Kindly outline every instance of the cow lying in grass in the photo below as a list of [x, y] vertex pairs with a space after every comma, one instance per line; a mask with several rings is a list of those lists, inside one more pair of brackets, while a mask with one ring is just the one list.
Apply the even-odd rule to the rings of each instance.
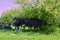
[[4, 26], [4, 29], [12, 29], [11, 24], [10, 22], [8, 25], [9, 26]]
[[2, 22], [0, 22], [0, 29], [3, 29], [3, 27], [2, 27], [4, 23]]
[[8, 26], [0, 25], [0, 29], [13, 29], [11, 27], [11, 23], [9, 23]]
[[47, 25], [48, 24], [45, 20], [34, 18], [16, 18], [16, 16], [13, 20], [15, 26], [15, 30], [17, 28], [19, 31], [19, 26], [22, 26], [24, 24], [29, 27], [34, 27], [34, 31], [36, 28], [42, 28], [42, 25]]

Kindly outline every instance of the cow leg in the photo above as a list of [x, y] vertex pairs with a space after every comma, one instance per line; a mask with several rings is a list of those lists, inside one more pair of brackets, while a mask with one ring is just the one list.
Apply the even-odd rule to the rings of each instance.
[[19, 31], [22, 31], [22, 26], [20, 26], [19, 29]]
[[19, 30], [19, 26], [17, 26], [17, 30]]
[[15, 25], [15, 33], [17, 29], [17, 28]]
[[34, 30], [35, 32], [37, 27], [35, 26], [34, 26]]
[[17, 26], [17, 30], [20, 31], [22, 31], [22, 27], [21, 26]]

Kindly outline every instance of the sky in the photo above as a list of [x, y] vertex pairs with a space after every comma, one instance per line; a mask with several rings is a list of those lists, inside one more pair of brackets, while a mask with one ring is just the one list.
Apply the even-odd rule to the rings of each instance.
[[[17, 4], [15, 0], [0, 0], [0, 15], [1, 17], [2, 13], [8, 10], [11, 10], [12, 9], [20, 6], [21, 5]], [[32, 0], [28, 0], [30, 4], [32, 1]]]
[[11, 9], [19, 6], [19, 4], [17, 4], [15, 0], [0, 0], [0, 16], [1, 16], [3, 12]]

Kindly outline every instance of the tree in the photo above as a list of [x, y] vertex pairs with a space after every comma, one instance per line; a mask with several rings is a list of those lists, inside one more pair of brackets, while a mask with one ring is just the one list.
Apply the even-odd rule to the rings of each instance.
[[[8, 13], [4, 16], [4, 13], [2, 17], [6, 22], [6, 19], [4, 18], [6, 16], [8, 19], [9, 20], [15, 16], [20, 18], [21, 17], [27, 18], [25, 17], [30, 18], [35, 18], [42, 19], [46, 20], [49, 24], [53, 24], [51, 26], [51, 28], [50, 27], [46, 29], [52, 29], [56, 27], [55, 26], [57, 27], [60, 23], [60, 0], [33, 0], [30, 2], [27, 0], [17, 0], [17, 4], [18, 3], [22, 6], [17, 10], [15, 10], [15, 9], [9, 12]], [[6, 15], [11, 15], [10, 18], [7, 16]], [[8, 23], [8, 22], [7, 21], [7, 23]]]

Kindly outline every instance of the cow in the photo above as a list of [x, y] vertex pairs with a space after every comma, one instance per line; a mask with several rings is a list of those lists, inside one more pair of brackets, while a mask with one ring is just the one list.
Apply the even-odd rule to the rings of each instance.
[[0, 23], [0, 29], [3, 29], [3, 24], [5, 23], [1, 22]]
[[26, 26], [30, 27], [34, 27], [34, 30], [36, 30], [36, 28], [40, 27], [38, 28], [42, 28], [42, 25], [47, 25], [48, 23], [44, 20], [36, 18], [19, 18], [15, 17], [13, 18], [13, 22], [16, 30], [16, 27], [19, 31], [19, 26], [21, 26], [25, 24]]
[[1, 23], [0, 28], [1, 29], [12, 29], [11, 24], [12, 23], [8, 23], [8, 25], [6, 26], [2, 25]]
[[3, 26], [5, 30], [6, 29], [12, 29], [11, 24], [12, 23], [8, 23], [8, 25], [7, 26]]

